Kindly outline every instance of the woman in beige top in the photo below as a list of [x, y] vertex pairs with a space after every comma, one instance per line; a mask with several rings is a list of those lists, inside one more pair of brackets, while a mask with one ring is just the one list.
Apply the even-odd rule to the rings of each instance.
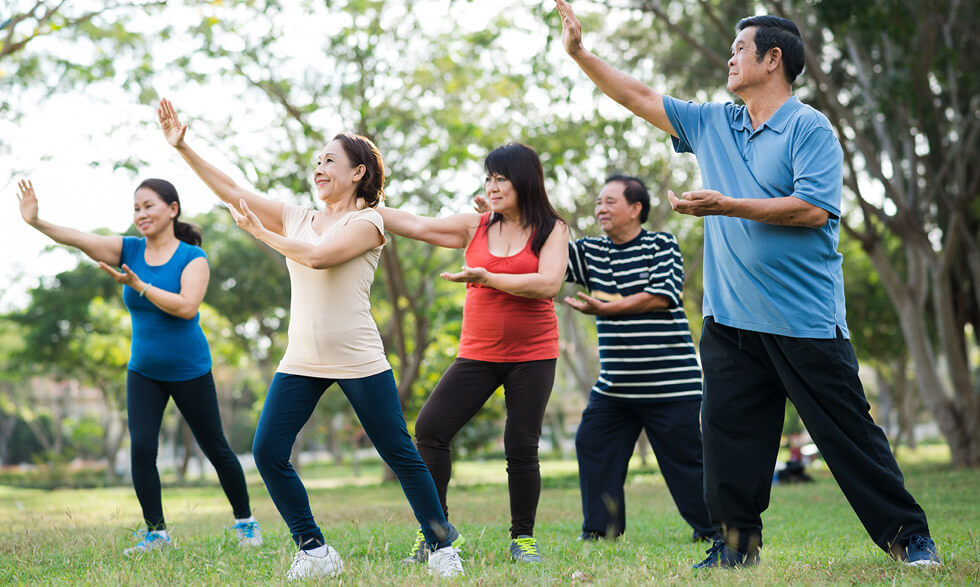
[[339, 134], [320, 151], [313, 175], [317, 198], [325, 205], [320, 211], [264, 198], [241, 187], [190, 148], [184, 138], [187, 126], [180, 123], [173, 105], [165, 98], [158, 109], [158, 119], [167, 141], [231, 211], [238, 225], [286, 257], [292, 287], [288, 346], [267, 393], [253, 443], [254, 460], [274, 502], [289, 527], [298, 550], [287, 573], [288, 579], [339, 574], [343, 565], [335, 549], [327, 544], [314, 520], [305, 488], [289, 461], [292, 446], [325, 390], [336, 382], [350, 402], [373, 445], [398, 478], [432, 549], [428, 564], [430, 571], [445, 576], [464, 574], [458, 553], [451, 545], [451, 529], [443, 513], [432, 477], [410, 439], [399, 402], [395, 382], [370, 310], [369, 291], [385, 239], [382, 218], [375, 209], [383, 198], [384, 168], [380, 152], [368, 138], [346, 133]]

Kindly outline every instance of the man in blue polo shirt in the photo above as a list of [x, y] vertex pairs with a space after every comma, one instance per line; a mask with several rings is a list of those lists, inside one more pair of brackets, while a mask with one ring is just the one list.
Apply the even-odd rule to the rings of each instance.
[[842, 182], [842, 150], [825, 116], [794, 98], [791, 85], [804, 66], [803, 42], [796, 26], [787, 19], [767, 15], [740, 20], [728, 65], [728, 89], [746, 105], [683, 102], [661, 94], [599, 60], [582, 46], [580, 26], [566, 0], [555, 0], [563, 21], [563, 41], [567, 52], [604, 93], [671, 136], [676, 150], [696, 154], [705, 189], [669, 196], [674, 211], [705, 218], [703, 329], [700, 346], [705, 386], [702, 414], [706, 501], [711, 519], [725, 534], [697, 567], [733, 567], [756, 564], [762, 540], [761, 513], [767, 508], [787, 396], [792, 401], [844, 493], [874, 542], [894, 557], [915, 565], [941, 564], [923, 511], [908, 492], [884, 435], [870, 417], [845, 321], [841, 260], [837, 248]]
[[569, 264], [565, 280], [585, 286], [589, 293], [579, 292], [575, 298], [565, 298], [565, 303], [584, 313], [596, 316], [601, 373], [593, 386], [576, 435], [576, 446], [584, 521], [580, 539], [617, 538], [626, 528], [624, 485], [630, 459], [641, 430], [646, 431], [664, 479], [682, 517], [693, 529], [693, 539], [712, 541], [718, 536], [710, 521], [703, 494], [702, 444], [699, 416], [702, 394], [702, 377], [681, 297], [684, 278], [683, 261], [675, 236], [667, 232], [650, 232], [641, 227], [649, 215], [650, 197], [645, 184], [635, 176], [615, 175], [608, 177], [596, 200], [595, 215], [605, 236], [582, 238], [569, 243]]

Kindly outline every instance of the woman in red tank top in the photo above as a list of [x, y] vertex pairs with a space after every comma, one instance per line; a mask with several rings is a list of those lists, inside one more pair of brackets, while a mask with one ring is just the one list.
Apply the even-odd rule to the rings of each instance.
[[[541, 485], [538, 458], [538, 444], [544, 413], [553, 383], [558, 349], [558, 332], [553, 300], [562, 287], [567, 264], [568, 228], [548, 201], [540, 159], [530, 146], [513, 143], [494, 150], [487, 156], [485, 193], [491, 211], [482, 215], [469, 213], [440, 218], [422, 217], [389, 208], [378, 208], [389, 232], [444, 247], [465, 249], [465, 264], [459, 273], [442, 273], [442, 278], [467, 284], [460, 345], [456, 360], [444, 374], [419, 413], [415, 429], [417, 447], [432, 475], [448, 518], [446, 495], [451, 473], [450, 442], [500, 386], [504, 386], [507, 415], [504, 437], [511, 511], [510, 557], [520, 562], [537, 563], [542, 559], [532, 532]], [[426, 549], [415, 548], [409, 560], [422, 561]]]

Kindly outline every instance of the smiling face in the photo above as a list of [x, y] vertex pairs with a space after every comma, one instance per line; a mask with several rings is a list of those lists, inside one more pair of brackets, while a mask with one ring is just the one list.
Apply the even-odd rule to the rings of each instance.
[[352, 166], [350, 159], [342, 143], [338, 140], [334, 140], [323, 148], [317, 156], [317, 165], [313, 178], [318, 199], [325, 202], [330, 201], [338, 201], [354, 195], [357, 189], [357, 184], [363, 176], [365, 169], [364, 165]]
[[611, 236], [630, 234], [636, 232], [641, 225], [640, 216], [643, 205], [639, 202], [630, 203], [625, 196], [625, 184], [620, 181], [610, 181], [602, 189], [597, 197], [594, 214], [604, 233]]
[[728, 62], [728, 72], [727, 89], [738, 96], [743, 91], [761, 83], [767, 74], [766, 59], [759, 60], [754, 39], [757, 27], [748, 27], [739, 32], [731, 47], [731, 56]]
[[493, 212], [500, 214], [507, 212], [519, 212], [518, 199], [518, 194], [512, 182], [506, 177], [498, 173], [491, 173], [486, 176], [485, 185], [485, 194]]
[[156, 192], [146, 187], [141, 187], [134, 193], [134, 223], [143, 237], [151, 237], [160, 234], [165, 230], [173, 231], [173, 222], [177, 215], [179, 208], [177, 202], [167, 205]]

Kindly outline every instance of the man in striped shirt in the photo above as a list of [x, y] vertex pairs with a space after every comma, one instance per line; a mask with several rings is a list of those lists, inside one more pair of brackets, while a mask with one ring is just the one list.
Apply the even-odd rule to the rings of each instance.
[[600, 358], [600, 376], [593, 387], [576, 436], [576, 444], [584, 518], [582, 539], [615, 538], [625, 531], [624, 485], [629, 461], [642, 428], [646, 432], [667, 485], [683, 518], [694, 528], [694, 540], [715, 538], [703, 496], [702, 473], [702, 446], [699, 416], [702, 394], [702, 377], [682, 303], [683, 262], [675, 236], [666, 232], [650, 232], [642, 228], [650, 209], [650, 196], [641, 179], [616, 174], [608, 178], [596, 201], [595, 215], [606, 236], [583, 238], [569, 244], [569, 265], [565, 280], [585, 286], [590, 293], [579, 292], [577, 298], [566, 297], [564, 302], [583, 313], [596, 315]]

